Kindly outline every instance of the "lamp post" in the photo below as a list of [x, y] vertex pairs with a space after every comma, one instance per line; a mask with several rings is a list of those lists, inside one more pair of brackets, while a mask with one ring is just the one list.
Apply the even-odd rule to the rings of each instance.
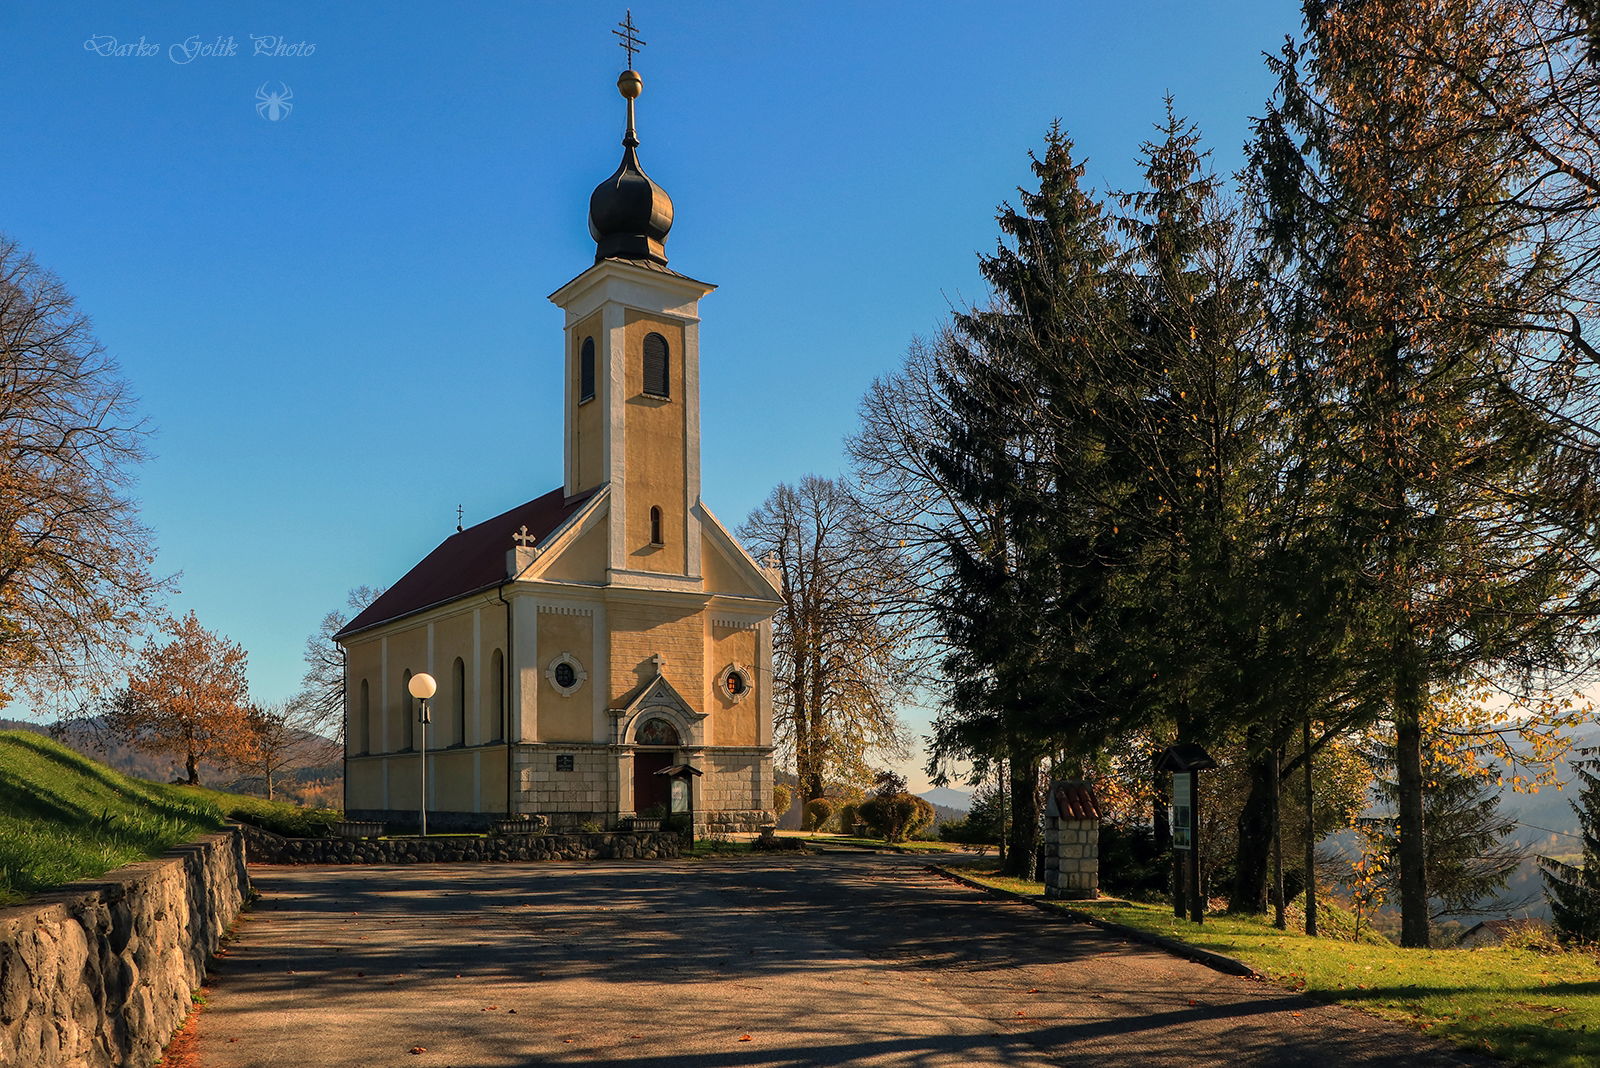
[[426, 765], [427, 747], [427, 727], [431, 720], [428, 701], [436, 692], [437, 688], [436, 680], [428, 673], [419, 673], [412, 676], [408, 684], [409, 694], [420, 701], [418, 717], [421, 726], [420, 737], [420, 789], [419, 802], [421, 835], [426, 837], [427, 777]]

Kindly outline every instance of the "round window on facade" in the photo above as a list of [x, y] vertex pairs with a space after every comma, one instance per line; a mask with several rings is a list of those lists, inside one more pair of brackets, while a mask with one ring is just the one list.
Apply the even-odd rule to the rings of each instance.
[[550, 662], [546, 670], [546, 677], [561, 696], [569, 696], [580, 688], [587, 677], [586, 672], [579, 661], [568, 652], [562, 652]]
[[747, 668], [737, 664], [729, 664], [719, 675], [718, 684], [724, 697], [735, 705], [747, 697], [753, 688], [751, 676]]

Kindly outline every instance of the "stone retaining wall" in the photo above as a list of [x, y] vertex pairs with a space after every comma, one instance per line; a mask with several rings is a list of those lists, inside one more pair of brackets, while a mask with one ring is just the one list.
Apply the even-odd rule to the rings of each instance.
[[174, 849], [155, 860], [133, 864], [96, 879], [76, 882], [0, 911], [0, 1065], [75, 1066], [145, 1065], [153, 1063], [191, 1010], [191, 997], [204, 977], [206, 963], [250, 894], [242, 835], [232, 829]]
[[680, 857], [681, 841], [675, 832], [621, 832], [463, 837], [396, 838], [357, 840], [339, 838], [289, 839], [251, 826], [244, 829], [251, 862], [285, 864], [337, 864], [478, 863], [602, 859], [662, 859]]

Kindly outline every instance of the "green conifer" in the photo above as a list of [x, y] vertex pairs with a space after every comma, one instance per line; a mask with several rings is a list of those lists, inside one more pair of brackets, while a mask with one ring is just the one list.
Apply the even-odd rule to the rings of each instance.
[[1591, 760], [1573, 764], [1573, 769], [1583, 784], [1579, 794], [1571, 804], [1579, 819], [1582, 842], [1582, 859], [1580, 864], [1570, 864], [1551, 858], [1540, 858], [1554, 925], [1563, 937], [1600, 943], [1600, 776], [1594, 773], [1600, 761]]

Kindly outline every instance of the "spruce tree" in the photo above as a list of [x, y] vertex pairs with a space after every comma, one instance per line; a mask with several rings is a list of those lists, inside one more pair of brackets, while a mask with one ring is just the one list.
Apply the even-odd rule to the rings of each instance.
[[[1527, 900], [1511, 900], [1499, 896], [1528, 854], [1527, 849], [1510, 838], [1517, 824], [1500, 813], [1500, 795], [1492, 782], [1441, 757], [1435, 744], [1428, 745], [1424, 757], [1424, 832], [1426, 875], [1430, 898], [1429, 918], [1432, 924], [1444, 917], [1506, 913], [1527, 904]], [[1369, 825], [1378, 850], [1386, 859], [1384, 870], [1393, 874], [1397, 869], [1398, 841], [1393, 820], [1377, 820]], [[1379, 760], [1391, 767], [1391, 774], [1379, 776], [1374, 791], [1380, 803], [1394, 807], [1399, 797], [1392, 771], [1393, 746], [1379, 745]]]
[[1096, 482], [1111, 463], [1103, 439], [1083, 416], [1092, 408], [1095, 378], [1082, 370], [1105, 361], [1103, 346], [1120, 335], [1108, 272], [1116, 254], [1100, 204], [1079, 187], [1084, 168], [1073, 159], [1071, 142], [1055, 124], [1040, 155], [1031, 156], [1038, 191], [1021, 190], [1020, 209], [1004, 204], [996, 217], [1003, 236], [994, 254], [980, 257], [980, 269], [993, 291], [990, 305], [957, 315], [940, 374], [951, 414], [929, 451], [932, 464], [969, 512], [983, 518], [979, 538], [951, 537], [947, 546], [950, 582], [939, 613], [950, 649], [944, 667], [952, 686], [945, 708], [934, 723], [933, 761], [953, 757], [1006, 764], [1012, 816], [1005, 866], [1010, 874], [1031, 875], [1039, 848], [1040, 765], [1064, 722], [1091, 723], [1102, 691], [1082, 675], [1081, 641], [1101, 599], [1108, 568], [1098, 545], [1110, 526], [1100, 494], [1063, 493], [1062, 471], [1076, 471], [1079, 487]]
[[1535, 221], [1508, 195], [1526, 176], [1500, 131], [1469, 108], [1470, 95], [1396, 57], [1423, 42], [1447, 42], [1462, 80], [1501, 78], [1488, 61], [1509, 30], [1504, 9], [1456, 0], [1308, 0], [1304, 45], [1291, 44], [1274, 64], [1280, 85], [1252, 148], [1255, 188], [1272, 248], [1278, 319], [1289, 326], [1306, 441], [1326, 517], [1348, 535], [1349, 556], [1327, 562], [1330, 570], [1356, 577], [1361, 599], [1347, 616], [1367, 661], [1349, 689], [1380, 699], [1379, 714], [1395, 726], [1399, 882], [1403, 945], [1427, 946], [1429, 935], [1425, 834], [1422, 713], [1434, 690], [1475, 673], [1531, 676], [1565, 661], [1571, 617], [1563, 611], [1579, 578], [1558, 492], [1559, 431], [1548, 412], [1560, 408], [1559, 372], [1523, 359], [1524, 326], [1542, 314], [1553, 252], [1539, 240]]
[[1571, 864], [1551, 858], [1540, 858], [1554, 925], [1564, 938], [1576, 939], [1591, 943], [1600, 943], [1600, 776], [1594, 772], [1600, 761], [1574, 762], [1573, 769], [1582, 784], [1578, 797], [1571, 804], [1579, 819], [1582, 844], [1581, 863]]

